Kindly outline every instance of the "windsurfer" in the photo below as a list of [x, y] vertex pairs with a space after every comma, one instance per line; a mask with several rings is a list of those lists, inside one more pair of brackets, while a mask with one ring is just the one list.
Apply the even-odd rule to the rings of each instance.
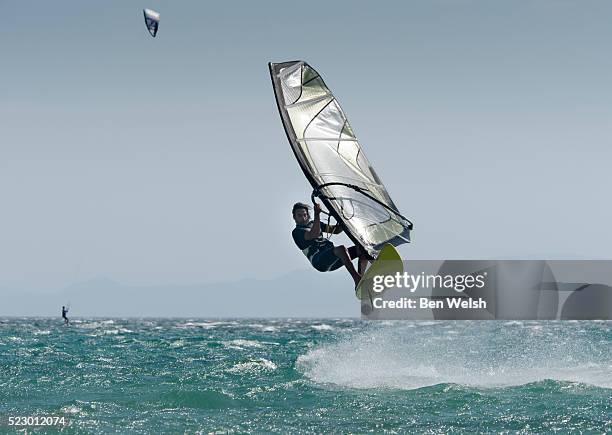
[[[314, 220], [310, 219], [309, 209], [307, 205], [302, 203], [297, 203], [293, 206], [292, 213], [296, 226], [292, 233], [293, 238], [297, 246], [307, 257], [315, 269], [322, 272], [337, 270], [344, 265], [357, 286], [368, 262], [368, 255], [356, 245], [348, 249], [343, 245], [336, 246], [329, 240], [323, 237], [322, 232], [333, 234], [341, 233], [343, 228], [338, 225], [332, 226], [320, 222], [321, 205], [317, 203], [314, 204]], [[359, 258], [357, 271], [352, 262], [354, 258]]]

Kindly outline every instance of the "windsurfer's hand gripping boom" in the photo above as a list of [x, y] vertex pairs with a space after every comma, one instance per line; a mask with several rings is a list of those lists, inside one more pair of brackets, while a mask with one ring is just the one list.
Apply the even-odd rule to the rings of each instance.
[[341, 225], [337, 225], [321, 224], [320, 217], [321, 213], [329, 214], [322, 210], [321, 206], [318, 202], [314, 202], [314, 217], [313, 224], [309, 232], [305, 236], [305, 240], [312, 240], [318, 237], [323, 232], [334, 234], [340, 234], [343, 230]]

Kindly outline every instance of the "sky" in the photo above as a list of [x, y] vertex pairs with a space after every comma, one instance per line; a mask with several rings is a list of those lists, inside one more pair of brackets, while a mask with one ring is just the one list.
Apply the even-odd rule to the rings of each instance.
[[[267, 63], [303, 59], [316, 68], [337, 97], [365, 151], [401, 212], [414, 222], [413, 243], [399, 248], [404, 259], [569, 258], [610, 258], [612, 207], [610, 199], [612, 148], [612, 2], [551, 0], [498, 2], [472, 0], [442, 1], [394, 2], [247, 2], [75, 1], [41, 2], [0, 1], [0, 201], [0, 287], [1, 291], [56, 289], [103, 276], [125, 285], [183, 285], [274, 278], [311, 267], [291, 239], [291, 204], [309, 199], [311, 190], [291, 152], [276, 108]], [[148, 36], [141, 13], [144, 7], [161, 12], [158, 38]]]

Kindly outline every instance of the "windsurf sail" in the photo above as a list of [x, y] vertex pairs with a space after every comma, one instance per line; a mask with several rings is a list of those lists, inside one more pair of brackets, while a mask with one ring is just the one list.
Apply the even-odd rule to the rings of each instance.
[[313, 196], [319, 197], [333, 216], [343, 227], [348, 236], [375, 258], [386, 243], [396, 246], [410, 242], [410, 232], [413, 227], [412, 222], [400, 214], [380, 179], [367, 159], [341, 107], [316, 70], [302, 60], [280, 63], [268, 63], [279, 111], [288, 139], [302, 170], [314, 189]]
[[148, 9], [143, 10], [144, 15], [145, 23], [148, 30], [152, 37], [156, 37], [158, 30], [160, 18], [160, 14], [154, 10]]

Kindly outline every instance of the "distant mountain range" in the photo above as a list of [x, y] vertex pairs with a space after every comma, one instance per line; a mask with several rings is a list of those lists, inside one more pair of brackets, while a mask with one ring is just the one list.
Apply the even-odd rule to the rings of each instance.
[[326, 274], [306, 270], [293, 272], [271, 280], [246, 279], [228, 283], [193, 285], [159, 286], [129, 286], [104, 278], [73, 284], [54, 293], [4, 291], [0, 292], [0, 316], [59, 316], [63, 305], [70, 303], [70, 317], [202, 317], [212, 318], [231, 317], [356, 317], [360, 316], [358, 300], [354, 296], [352, 282], [349, 276], [341, 271]]

